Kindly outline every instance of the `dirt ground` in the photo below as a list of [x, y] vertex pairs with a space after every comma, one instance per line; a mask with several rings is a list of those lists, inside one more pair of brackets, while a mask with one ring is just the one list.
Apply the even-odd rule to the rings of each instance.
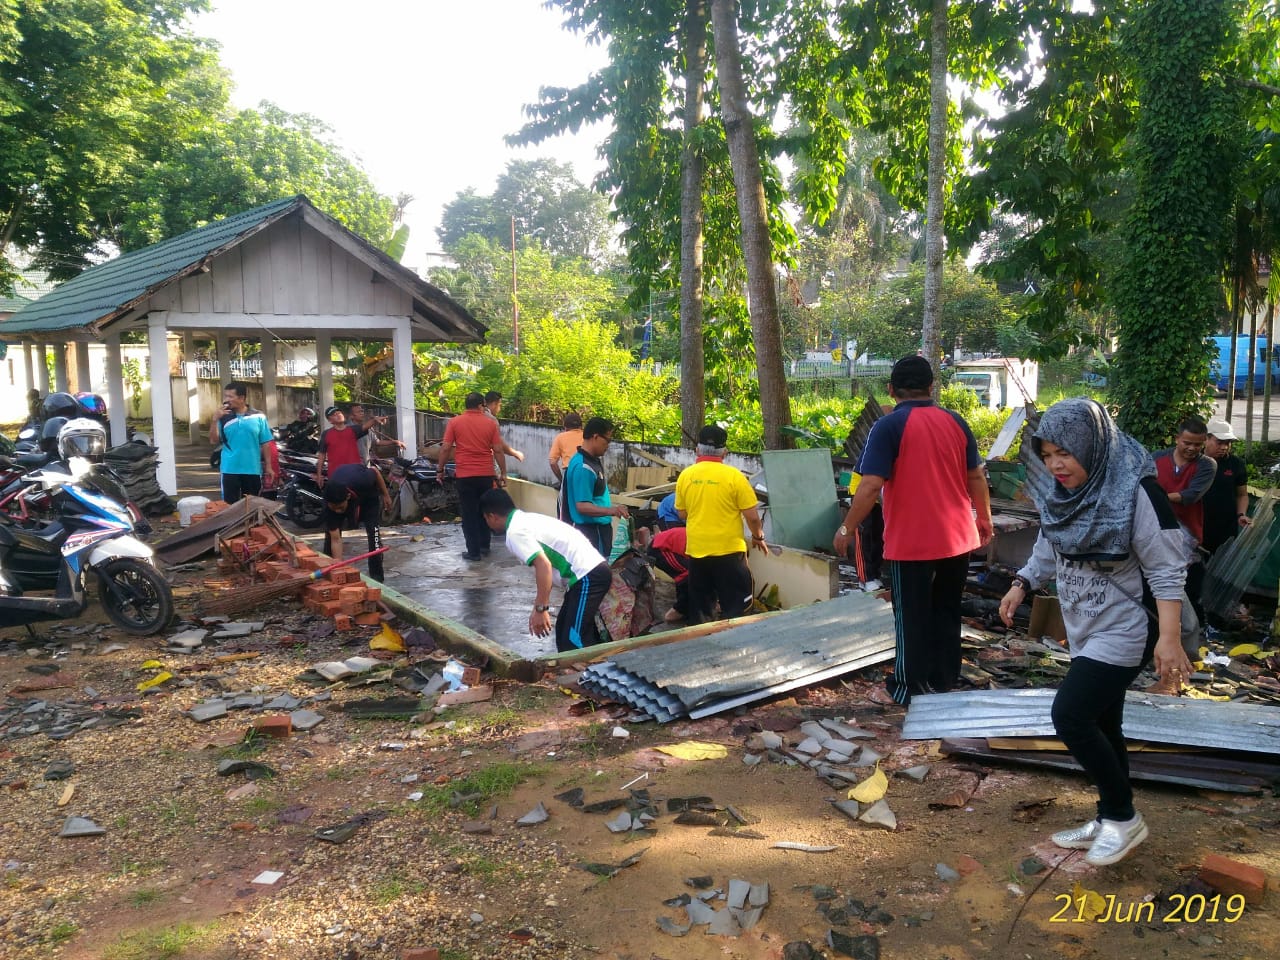
[[[1278, 799], [1138, 785], [1138, 804], [1151, 825], [1151, 839], [1122, 864], [1097, 870], [1047, 844], [1048, 834], [1089, 816], [1093, 794], [1082, 778], [1016, 768], [981, 767], [936, 756], [937, 743], [900, 741], [901, 709], [872, 702], [878, 669], [732, 715], [662, 727], [578, 700], [552, 679], [537, 685], [495, 682], [493, 699], [408, 719], [360, 719], [339, 709], [353, 700], [406, 694], [394, 684], [313, 686], [297, 678], [311, 663], [368, 654], [369, 630], [318, 637], [319, 622], [293, 602], [277, 601], [245, 617], [267, 621], [265, 631], [189, 654], [161, 654], [159, 641], [130, 639], [94, 619], [41, 628], [46, 642], [32, 645], [19, 628], [0, 629], [0, 709], [38, 699], [89, 705], [108, 721], [57, 741], [39, 733], [0, 740], [0, 955], [12, 959], [396, 958], [414, 947], [436, 947], [446, 959], [543, 958], [626, 960], [759, 960], [808, 956], [791, 942], [807, 942], [827, 957], [846, 955], [827, 945], [830, 932], [848, 955], [916, 960], [1074, 957], [1261, 958], [1274, 956], [1280, 935], [1275, 893], [1243, 912], [1190, 883], [1205, 853], [1225, 853], [1280, 877]], [[885, 773], [929, 763], [923, 782], [891, 775], [886, 799], [898, 818], [894, 832], [849, 820], [830, 803], [845, 796], [803, 766], [743, 761], [762, 729], [799, 743], [801, 721], [834, 716], [870, 731]], [[311, 706], [326, 717], [316, 728], [279, 740], [242, 737], [254, 716], [243, 711], [200, 724], [180, 712], [221, 690], [331, 696]], [[759, 923], [736, 937], [712, 935], [699, 925], [680, 938], [663, 930], [686, 924], [686, 910], [663, 902], [699, 892], [693, 878], [723, 891], [736, 879], [769, 886]], [[645, 829], [614, 834], [605, 825], [620, 812], [587, 813], [560, 798], [576, 787], [587, 805], [644, 791], [655, 818]], [[211, 564], [176, 574], [179, 615], [190, 617], [214, 572]], [[689, 740], [725, 748], [720, 759], [680, 760], [656, 749]], [[223, 759], [255, 760], [275, 770], [270, 780], [216, 775]], [[1112, 900], [1105, 921], [1081, 920], [1077, 884]], [[100, 837], [58, 838], [68, 815], [88, 817], [106, 831]], [[154, 657], [176, 678], [153, 693], [139, 694]], [[354, 833], [342, 844], [316, 839], [317, 830], [355, 821]], [[75, 764], [69, 780], [45, 780], [51, 762]], [[696, 807], [696, 824], [676, 823], [680, 798]], [[429, 649], [411, 646], [409, 660], [438, 669]], [[541, 802], [550, 816], [543, 823], [515, 824]], [[1047, 800], [1037, 820], [1017, 808], [1028, 800]], [[252, 882], [266, 869], [283, 874], [273, 885]], [[1197, 923], [1175, 915], [1180, 905], [1203, 915]], [[779, 842], [834, 850], [779, 849]]]

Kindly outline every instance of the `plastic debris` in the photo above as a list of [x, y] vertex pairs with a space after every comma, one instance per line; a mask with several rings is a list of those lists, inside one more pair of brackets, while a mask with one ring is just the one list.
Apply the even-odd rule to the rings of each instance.
[[695, 761], [714, 759], [721, 759], [727, 757], [727, 750], [724, 746], [719, 744], [691, 741], [686, 741], [682, 743], [657, 747], [656, 751], [681, 759]]

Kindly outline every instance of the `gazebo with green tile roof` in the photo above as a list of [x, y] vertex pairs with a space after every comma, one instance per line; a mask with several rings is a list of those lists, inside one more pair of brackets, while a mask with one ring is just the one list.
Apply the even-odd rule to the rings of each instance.
[[[317, 347], [317, 381], [322, 403], [332, 398], [331, 339], [389, 340], [393, 351], [398, 437], [412, 450], [417, 449], [412, 348], [414, 342], [473, 342], [481, 340], [486, 328], [450, 297], [314, 207], [303, 195], [265, 204], [92, 267], [0, 321], [0, 340], [25, 344], [29, 377], [34, 373], [32, 347], [53, 345], [58, 389], [68, 389], [65, 345], [75, 344], [78, 372], [87, 370], [88, 343], [104, 341], [111, 370], [121, 369], [120, 338], [125, 331], [146, 330], [151, 356], [168, 358], [169, 333], [181, 333], [189, 360], [195, 338], [214, 341], [221, 371], [229, 370], [231, 339], [260, 340], [266, 412], [271, 423], [281, 423], [275, 388], [276, 342], [288, 340], [315, 340]], [[176, 493], [172, 397], [168, 389], [151, 390], [154, 440], [161, 450], [160, 485], [171, 495]], [[124, 385], [121, 376], [109, 377], [109, 407], [113, 442], [123, 442], [126, 434]], [[200, 410], [199, 391], [189, 390], [189, 423], [207, 422], [215, 410]], [[154, 381], [167, 381], [168, 362]]]

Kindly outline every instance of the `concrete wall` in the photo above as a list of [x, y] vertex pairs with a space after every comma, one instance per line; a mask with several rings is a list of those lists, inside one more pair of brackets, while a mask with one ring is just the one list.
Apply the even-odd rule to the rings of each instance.
[[[311, 406], [320, 417], [323, 412], [317, 401], [317, 393], [314, 388], [278, 384], [276, 390], [278, 408], [282, 413], [282, 423], [272, 423], [271, 427], [281, 427], [295, 419], [298, 410], [305, 406]], [[221, 409], [223, 384], [220, 380], [196, 379], [200, 400], [200, 410], [211, 411]], [[175, 418], [184, 419], [188, 412], [187, 383], [186, 377], [174, 377], [170, 383]], [[263, 386], [261, 382], [248, 381], [248, 404], [259, 409], [266, 409]], [[207, 417], [203, 426], [208, 427]]]

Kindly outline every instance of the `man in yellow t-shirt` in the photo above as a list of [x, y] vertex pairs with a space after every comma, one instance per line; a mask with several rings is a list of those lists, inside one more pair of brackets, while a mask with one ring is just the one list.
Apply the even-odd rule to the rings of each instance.
[[767, 551], [755, 493], [742, 472], [722, 462], [727, 450], [727, 433], [720, 427], [711, 423], [701, 430], [698, 437], [696, 462], [682, 471], [677, 481], [675, 500], [676, 513], [687, 523], [687, 554], [689, 558], [689, 623], [699, 623], [712, 619], [717, 599], [723, 618], [735, 618], [750, 608], [754, 590], [746, 555], [747, 546], [743, 534], [743, 519], [750, 528], [753, 546], [762, 551]]

